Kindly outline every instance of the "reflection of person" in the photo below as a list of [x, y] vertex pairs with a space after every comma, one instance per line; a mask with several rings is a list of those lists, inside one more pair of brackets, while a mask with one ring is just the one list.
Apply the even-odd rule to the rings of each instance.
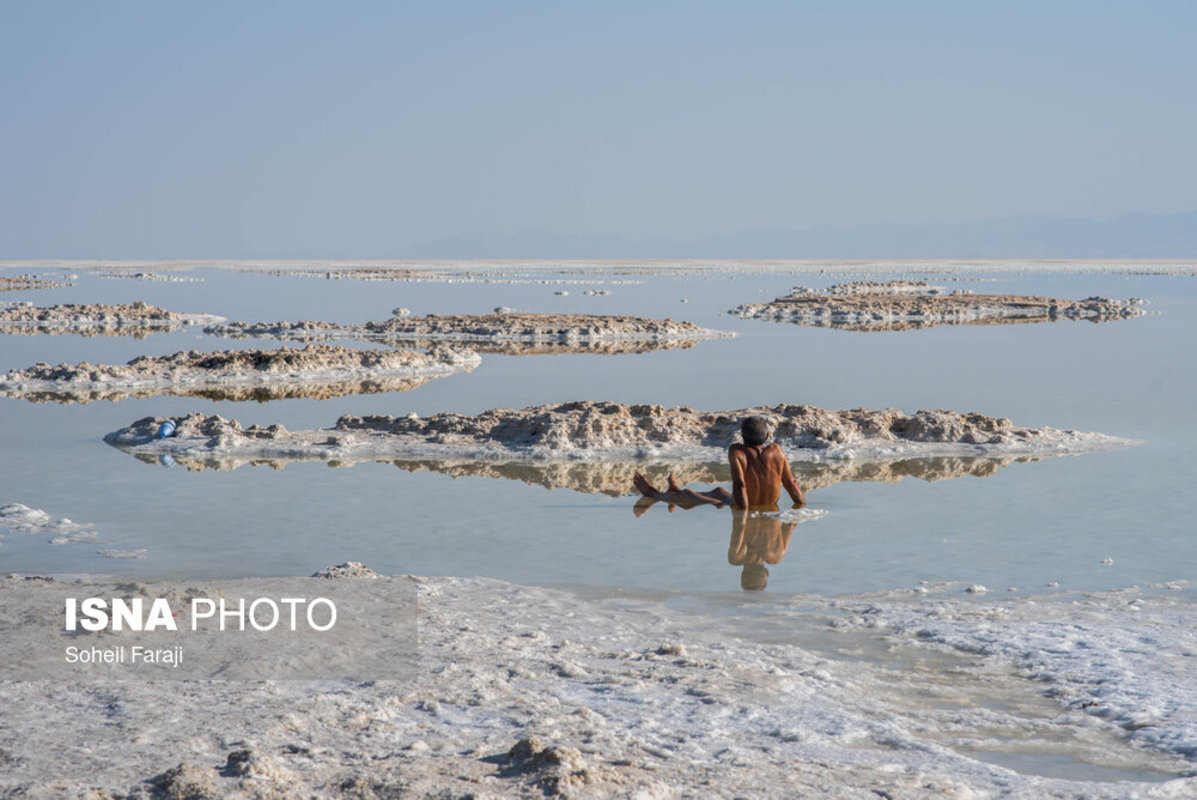
[[636, 473], [633, 479], [634, 486], [645, 498], [664, 501], [687, 508], [703, 504], [721, 506], [730, 504], [740, 509], [773, 506], [773, 511], [784, 487], [797, 508], [805, 505], [805, 498], [792, 473], [789, 462], [779, 445], [768, 442], [770, 435], [769, 424], [763, 417], [752, 416], [743, 420], [741, 426], [742, 444], [731, 444], [727, 450], [732, 477], [732, 492], [719, 486], [705, 493], [679, 487], [671, 474], [665, 491], [659, 490], [640, 473]]
[[[789, 546], [791, 535], [797, 523], [783, 523], [776, 517], [753, 513], [745, 509], [733, 509], [733, 526], [728, 551], [728, 560], [731, 565], [742, 565], [741, 586], [746, 591], [760, 591], [766, 588], [769, 572], [765, 564], [777, 564], [784, 558]], [[769, 510], [777, 510], [776, 506]]]

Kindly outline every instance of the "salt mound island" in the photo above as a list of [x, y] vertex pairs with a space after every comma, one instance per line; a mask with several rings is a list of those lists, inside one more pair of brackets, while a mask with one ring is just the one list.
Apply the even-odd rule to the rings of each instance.
[[87, 336], [118, 336], [131, 335], [140, 339], [152, 332], [172, 331], [189, 325], [211, 325], [224, 321], [223, 317], [207, 314], [173, 312], [139, 301], [132, 304], [61, 304], [43, 307], [21, 304], [0, 308], [0, 333], [27, 334], [73, 334]]
[[352, 339], [426, 343], [441, 342], [467, 342], [478, 351], [521, 355], [559, 352], [632, 353], [670, 347], [689, 347], [700, 340], [730, 337], [731, 333], [702, 328], [689, 322], [613, 315], [504, 313], [477, 315], [430, 315], [418, 317], [400, 317], [357, 325], [315, 321], [260, 323], [234, 322], [206, 327], [205, 333], [228, 337], [259, 337], [301, 341], [336, 339]]
[[270, 458], [318, 458], [331, 461], [413, 457], [501, 460], [614, 460], [668, 458], [683, 461], [721, 461], [728, 443], [739, 440], [739, 423], [747, 415], [761, 415], [773, 421], [775, 440], [797, 461], [858, 458], [878, 460], [935, 456], [968, 456], [1073, 453], [1131, 445], [1135, 442], [1101, 434], [1015, 426], [1009, 419], [939, 410], [907, 414], [895, 409], [831, 411], [804, 405], [761, 406], [728, 411], [702, 412], [689, 408], [578, 401], [516, 409], [494, 409], [475, 416], [448, 413], [429, 416], [342, 416], [331, 429], [288, 432], [279, 426], [242, 428], [236, 421], [197, 413], [172, 419], [177, 431], [173, 438], [156, 439], [163, 417], [148, 417], [107, 435], [104, 441], [133, 453]]
[[41, 363], [26, 369], [12, 371], [0, 378], [0, 396], [68, 402], [150, 396], [160, 394], [209, 396], [219, 399], [261, 399], [262, 389], [269, 396], [335, 396], [339, 388], [359, 386], [371, 391], [410, 388], [428, 379], [474, 369], [481, 360], [476, 353], [443, 347], [429, 353], [403, 350], [364, 350], [325, 345], [311, 345], [302, 349], [282, 348], [274, 350], [186, 351], [163, 356], [141, 356], [123, 365], [62, 364], [55, 366]]
[[32, 274], [23, 274], [15, 276], [0, 276], [0, 292], [15, 291], [23, 291], [37, 289], [49, 289], [67, 287], [73, 285], [70, 283], [55, 281], [40, 278]]
[[1055, 321], [1062, 319], [1100, 322], [1137, 317], [1147, 313], [1140, 307], [1146, 302], [1140, 299], [1120, 300], [1102, 297], [1091, 297], [1078, 301], [1034, 296], [973, 294], [969, 292], [946, 292], [922, 282], [894, 281], [890, 282], [857, 282], [833, 285], [821, 291], [799, 286], [789, 294], [766, 303], [743, 304], [728, 312], [741, 318], [778, 321], [820, 327], [831, 327], [861, 331], [885, 331], [915, 329], [944, 324], [1006, 324]]

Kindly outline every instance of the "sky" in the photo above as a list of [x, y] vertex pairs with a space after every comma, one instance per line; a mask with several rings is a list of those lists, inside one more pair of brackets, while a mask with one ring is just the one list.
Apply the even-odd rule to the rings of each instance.
[[1197, 2], [1147, 2], [638, 2], [35, 2], [0, 0], [0, 258], [86, 258], [389, 257], [416, 243], [469, 234], [513, 234], [521, 231], [694, 239], [747, 229], [960, 222], [1040, 213], [1100, 219], [1133, 212], [1164, 214], [1197, 210], [1194, 132], [1197, 128]]

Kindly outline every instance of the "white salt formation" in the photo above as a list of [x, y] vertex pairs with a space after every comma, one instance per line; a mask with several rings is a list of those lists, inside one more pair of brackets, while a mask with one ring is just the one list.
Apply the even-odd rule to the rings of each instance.
[[186, 351], [163, 356], [141, 356], [123, 365], [62, 364], [55, 366], [42, 363], [0, 376], [0, 396], [69, 402], [166, 394], [205, 394], [210, 391], [223, 399], [230, 393], [229, 399], [258, 399], [255, 390], [278, 386], [282, 396], [305, 394], [295, 387], [332, 385], [330, 397], [342, 393], [336, 386], [361, 386], [369, 392], [371, 383], [398, 380], [427, 379], [471, 370], [481, 361], [477, 353], [442, 347], [428, 353], [403, 350], [364, 350], [325, 345], [311, 345], [303, 349], [249, 350], [212, 352]]
[[471, 458], [501, 460], [542, 459], [620, 460], [658, 457], [687, 461], [722, 460], [728, 444], [739, 439], [739, 422], [748, 415], [762, 415], [774, 424], [774, 438], [795, 461], [817, 461], [828, 458], [898, 459], [925, 456], [988, 456], [1082, 452], [1131, 445], [1132, 441], [1096, 433], [1017, 427], [1009, 419], [939, 410], [906, 414], [895, 409], [831, 411], [803, 405], [782, 405], [703, 413], [690, 408], [579, 401], [518, 409], [494, 409], [475, 416], [449, 413], [427, 416], [342, 416], [332, 429], [286, 432], [278, 426], [242, 428], [236, 421], [200, 414], [168, 418], [178, 426], [175, 436], [164, 440], [156, 437], [165, 417], [147, 417], [106, 436], [105, 441], [134, 453], [265, 458], [321, 458], [325, 460], [364, 460], [381, 457]]
[[44, 307], [21, 305], [0, 307], [0, 333], [35, 334], [74, 334], [88, 336], [102, 335], [111, 336], [131, 335], [140, 337], [152, 332], [169, 331], [192, 325], [211, 325], [224, 321], [223, 317], [207, 314], [173, 312], [139, 301], [129, 305], [91, 304], [61, 304]]
[[231, 337], [261, 337], [299, 341], [335, 339], [353, 339], [398, 342], [465, 342], [482, 351], [519, 353], [572, 351], [593, 352], [635, 352], [665, 346], [689, 346], [700, 340], [729, 337], [733, 334], [702, 328], [689, 322], [614, 315], [516, 313], [510, 309], [496, 309], [496, 313], [479, 315], [431, 315], [416, 317], [397, 317], [355, 326], [321, 321], [258, 323], [233, 322], [209, 327], [204, 331], [213, 335]]
[[43, 279], [33, 274], [23, 274], [15, 276], [0, 276], [0, 292], [15, 291], [23, 291], [37, 289], [48, 289], [68, 287], [71, 283]]
[[943, 293], [941, 289], [917, 282], [894, 281], [890, 282], [858, 282], [834, 285], [822, 291], [797, 286], [791, 294], [766, 303], [744, 304], [728, 312], [742, 318], [778, 321], [821, 327], [831, 327], [863, 331], [904, 330], [943, 324], [1001, 324], [1056, 321], [1062, 319], [1099, 322], [1136, 317], [1145, 313], [1141, 299], [1120, 300], [1102, 297], [1091, 297], [1078, 301], [1019, 295], [983, 295], [966, 292]]

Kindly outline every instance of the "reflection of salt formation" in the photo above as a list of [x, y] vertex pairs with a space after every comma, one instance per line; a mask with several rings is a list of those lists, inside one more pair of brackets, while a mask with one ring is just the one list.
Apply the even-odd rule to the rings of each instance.
[[[691, 349], [701, 340], [671, 338], [650, 340], [586, 340], [523, 342], [513, 341], [488, 343], [471, 341], [468, 346], [481, 354], [510, 355], [516, 356], [566, 354], [616, 355], [638, 354], [667, 349]], [[440, 340], [422, 339], [409, 339], [404, 343], [419, 347], [428, 347]]]
[[44, 307], [36, 307], [24, 304], [0, 309], [0, 333], [19, 334], [72, 334], [86, 336], [131, 336], [143, 338], [151, 333], [173, 331], [188, 325], [211, 325], [224, 319], [216, 315], [173, 312], [138, 301], [130, 305], [90, 304], [61, 304]]
[[473, 369], [481, 359], [473, 352], [441, 348], [430, 353], [401, 350], [362, 350], [313, 344], [305, 349], [292, 349], [209, 352], [187, 351], [164, 356], [136, 358], [123, 366], [81, 364], [52, 366], [45, 364], [10, 372], [0, 380], [0, 396], [69, 403], [103, 399], [115, 400], [164, 394], [238, 400], [264, 400], [291, 397], [333, 397], [360, 391], [371, 392], [411, 389], [432, 378]]
[[439, 342], [468, 343], [480, 351], [516, 355], [570, 352], [613, 354], [642, 352], [668, 347], [690, 347], [699, 340], [725, 337], [731, 334], [701, 328], [689, 322], [611, 315], [563, 314], [529, 314], [505, 312], [480, 315], [431, 315], [420, 317], [399, 316], [383, 321], [354, 325], [317, 321], [254, 323], [236, 322], [210, 326], [204, 331], [213, 335], [238, 338], [259, 337], [299, 341], [350, 339], [398, 342], [427, 346]]
[[168, 391], [160, 387], [136, 390], [122, 389], [106, 389], [31, 392], [14, 395], [33, 403], [85, 404], [96, 401], [118, 401], [159, 396], [165, 394], [180, 397], [194, 397], [217, 401], [248, 402], [265, 402], [289, 399], [305, 399], [322, 400], [355, 395], [410, 391], [435, 379], [436, 375], [412, 378], [374, 378], [348, 381], [330, 382], [307, 380], [297, 383], [244, 386], [191, 387], [183, 385], [172, 387]]
[[170, 439], [157, 438], [158, 427], [168, 418], [148, 417], [107, 435], [104, 440], [118, 447], [148, 454], [243, 460], [313, 458], [329, 461], [428, 459], [517, 461], [593, 459], [606, 462], [638, 459], [695, 462], [723, 460], [728, 443], [738, 441], [740, 420], [749, 415], [762, 415], [773, 423], [775, 440], [797, 461], [852, 460], [887, 460], [935, 456], [1002, 456], [1078, 452], [1127, 446], [1135, 442], [1099, 434], [1014, 426], [1008, 419], [938, 410], [906, 414], [895, 409], [830, 411], [809, 406], [783, 405], [703, 413], [690, 408], [579, 401], [520, 409], [495, 409], [473, 416], [445, 412], [428, 417], [342, 416], [333, 428], [293, 432], [259, 428], [244, 429], [234, 420], [195, 414], [170, 419], [179, 432]]
[[[711, 485], [730, 482], [731, 476], [726, 462], [668, 463], [645, 461], [520, 461], [362, 458], [328, 459], [316, 455], [270, 458], [197, 453], [173, 455], [133, 452], [138, 459], [151, 464], [161, 464], [164, 456], [170, 465], [179, 465], [191, 471], [230, 471], [243, 466], [266, 466], [278, 470], [295, 463], [324, 463], [331, 467], [346, 468], [359, 463], [391, 464], [407, 472], [435, 472], [456, 478], [479, 477], [517, 481], [550, 490], [567, 489], [582, 493], [618, 496], [632, 493], [632, 476], [639, 471], [655, 484], [663, 484], [670, 473], [683, 485]], [[999, 458], [940, 457], [879, 461], [792, 462], [794, 474], [804, 490], [823, 488], [841, 482], [874, 482], [895, 483], [911, 478], [932, 482], [968, 476], [985, 477], [1010, 464], [1035, 462], [1040, 458], [1023, 456]]]
[[1100, 322], [1142, 316], [1144, 301], [1092, 297], [1078, 301], [1032, 296], [1004, 295], [978, 295], [967, 292], [942, 293], [940, 289], [916, 282], [896, 281], [886, 283], [862, 282], [834, 285], [822, 291], [797, 286], [792, 293], [769, 302], [744, 304], [728, 312], [743, 318], [771, 320], [820, 327], [831, 327], [861, 331], [885, 331], [913, 329], [943, 324], [1004, 324], [1053, 321], [1064, 319]]
[[[395, 466], [408, 472], [431, 471], [457, 477], [476, 476], [514, 480], [551, 489], [569, 489], [584, 493], [599, 493], [616, 496], [632, 493], [632, 476], [638, 471], [655, 484], [663, 484], [670, 473], [680, 485], [729, 483], [732, 478], [726, 462], [685, 463], [671, 464], [647, 462], [507, 462], [428, 460], [392, 460]], [[942, 457], [869, 462], [844, 461], [828, 462], [794, 462], [792, 466], [796, 478], [805, 490], [822, 488], [841, 482], [875, 482], [896, 483], [908, 477], [931, 482], [967, 476], [982, 477], [993, 475], [1000, 468], [1016, 462], [1029, 462], [1039, 460], [1031, 457], [979, 458]]]

